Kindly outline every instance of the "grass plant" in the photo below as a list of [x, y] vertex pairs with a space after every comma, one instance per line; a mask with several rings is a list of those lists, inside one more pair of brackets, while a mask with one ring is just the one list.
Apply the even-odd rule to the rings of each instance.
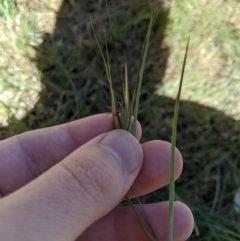
[[[113, 121], [113, 125], [115, 129], [123, 129], [130, 132], [133, 135], [135, 135], [136, 123], [138, 115], [140, 96], [142, 85], [143, 76], [145, 67], [147, 54], [149, 46], [150, 35], [152, 28], [153, 16], [152, 12], [149, 25], [143, 45], [138, 74], [137, 81], [133, 93], [132, 98], [130, 98], [129, 92], [129, 88], [127, 68], [127, 64], [125, 62], [125, 79], [124, 83], [119, 72], [119, 78], [121, 83], [121, 99], [118, 103], [116, 96], [111, 75], [111, 69], [109, 60], [108, 47], [106, 42], [106, 51], [107, 57], [105, 57], [100, 45], [94, 29], [93, 24], [92, 26], [95, 38], [101, 54], [103, 60], [106, 73], [109, 85], [110, 92], [111, 98], [111, 108]], [[183, 63], [177, 97], [174, 111], [173, 124], [171, 144], [171, 160], [170, 175], [169, 204], [169, 218], [168, 223], [169, 227], [168, 232], [168, 241], [173, 241], [173, 220], [174, 216], [175, 184], [175, 152], [176, 144], [177, 124], [181, 91], [182, 88], [188, 48], [189, 42], [189, 38], [186, 49]], [[138, 219], [146, 233], [151, 241], [155, 241], [156, 240], [153, 233], [143, 217], [132, 203], [130, 199], [126, 196], [127, 201], [131, 206], [137, 215]], [[105, 1], [107, 9], [109, 22], [114, 50], [115, 54], [116, 53], [115, 44], [112, 28], [111, 20], [109, 11], [107, 1]], [[116, 63], [118, 70], [119, 71], [118, 58], [116, 54]], [[136, 197], [138, 200], [140, 199]]]
[[[119, 73], [119, 79], [121, 83], [121, 99], [118, 101], [115, 94], [115, 90], [113, 84], [111, 69], [109, 58], [107, 42], [106, 43], [106, 58], [102, 50], [95, 32], [93, 24], [92, 26], [95, 38], [101, 54], [103, 60], [106, 73], [109, 85], [111, 100], [111, 111], [112, 115], [113, 125], [115, 129], [123, 129], [129, 132], [135, 136], [139, 105], [141, 89], [142, 85], [143, 75], [145, 67], [151, 31], [152, 29], [153, 13], [150, 18], [150, 22], [143, 45], [142, 50], [137, 80], [131, 99], [129, 89], [128, 76], [127, 65], [125, 62], [125, 80], [122, 82], [120, 72]], [[130, 205], [133, 209], [139, 221], [147, 235], [151, 241], [156, 241], [156, 234], [154, 234], [152, 230], [153, 228], [148, 225], [144, 218], [137, 209], [132, 203], [126, 194], [126, 199]], [[111, 20], [109, 11], [107, 1], [105, 1], [108, 13], [108, 16], [112, 39], [112, 41], [114, 48], [114, 52], [116, 53], [114, 35], [113, 34]], [[117, 68], [119, 72], [118, 58], [117, 53], [115, 57]], [[141, 206], [141, 201], [137, 198], [140, 204]], [[106, 42], [106, 36], [105, 39]]]

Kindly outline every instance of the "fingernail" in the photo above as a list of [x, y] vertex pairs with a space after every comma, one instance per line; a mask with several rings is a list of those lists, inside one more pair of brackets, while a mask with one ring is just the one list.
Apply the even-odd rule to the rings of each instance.
[[129, 174], [133, 172], [137, 167], [141, 165], [143, 160], [143, 156], [142, 149], [139, 143], [136, 139], [136, 138], [126, 131], [124, 130], [118, 129], [110, 132], [101, 140], [100, 145], [103, 148], [109, 152], [116, 160], [121, 166], [125, 174]]

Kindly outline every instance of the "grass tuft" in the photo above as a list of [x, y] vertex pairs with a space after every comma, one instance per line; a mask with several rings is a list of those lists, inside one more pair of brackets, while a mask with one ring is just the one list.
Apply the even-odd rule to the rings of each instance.
[[[128, 73], [127, 69], [127, 65], [125, 62], [125, 80], [126, 81], [122, 82], [118, 62], [118, 57], [116, 53], [115, 41], [112, 29], [110, 14], [108, 8], [107, 0], [105, 1], [107, 9], [109, 23], [113, 46], [114, 46], [115, 59], [118, 71], [119, 79], [121, 83], [121, 100], [117, 101], [114, 88], [111, 72], [107, 42], [105, 35], [106, 51], [106, 58], [102, 50], [92, 23], [92, 18], [91, 21], [93, 32], [103, 60], [106, 73], [109, 85], [110, 92], [111, 98], [111, 108], [113, 123], [115, 129], [123, 129], [129, 132], [135, 136], [139, 105], [140, 96], [142, 84], [143, 75], [145, 67], [150, 37], [152, 27], [153, 17], [153, 13], [150, 18], [150, 21], [142, 49], [140, 65], [138, 73], [138, 77], [133, 93], [132, 99], [130, 99], [129, 92]], [[126, 199], [130, 205], [133, 209], [137, 217], [145, 232], [151, 241], [155, 241], [153, 232], [147, 223], [144, 218], [137, 209], [132, 203], [130, 199], [126, 195]]]

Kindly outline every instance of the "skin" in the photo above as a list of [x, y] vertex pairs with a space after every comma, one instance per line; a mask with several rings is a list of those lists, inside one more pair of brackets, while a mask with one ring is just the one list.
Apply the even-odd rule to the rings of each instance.
[[[112, 122], [111, 115], [100, 114], [62, 125], [29, 132], [15, 136], [0, 142], [0, 192], [2, 197], [0, 201], [0, 226], [1, 240], [24, 241], [32, 240], [85, 241], [105, 241], [134, 240], [145, 241], [149, 240], [131, 207], [114, 208], [122, 199], [128, 190], [132, 187], [128, 193], [129, 197], [139, 196], [148, 193], [169, 183], [170, 164], [170, 143], [156, 140], [141, 144], [136, 140], [141, 138], [141, 128], [139, 122], [137, 128], [136, 139], [124, 130], [112, 130]], [[144, 205], [138, 208], [153, 231], [157, 240], [167, 240], [168, 214], [168, 201], [159, 203]], [[189, 208], [182, 203], [176, 202], [174, 208], [174, 241], [185, 241], [191, 234], [193, 227], [193, 217]], [[182, 160], [180, 152], [176, 149], [176, 162], [175, 179], [180, 176], [182, 169]], [[108, 149], [108, 145], [116, 149], [120, 155], [120, 159]], [[127, 169], [119, 163], [125, 159], [129, 160]]]

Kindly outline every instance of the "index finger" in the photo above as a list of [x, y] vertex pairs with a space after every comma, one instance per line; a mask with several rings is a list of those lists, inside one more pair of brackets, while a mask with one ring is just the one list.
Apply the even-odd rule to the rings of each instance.
[[[68, 123], [56, 126], [28, 132], [15, 136], [5, 140], [0, 143], [0, 151], [1, 155], [0, 160], [0, 175], [1, 179], [0, 186], [0, 194], [5, 195], [23, 186], [50, 168], [63, 159], [76, 149], [96, 136], [109, 131], [113, 130], [112, 115], [104, 113], [92, 116]], [[141, 132], [141, 128], [138, 123], [137, 132], [137, 138], [140, 138]]]

